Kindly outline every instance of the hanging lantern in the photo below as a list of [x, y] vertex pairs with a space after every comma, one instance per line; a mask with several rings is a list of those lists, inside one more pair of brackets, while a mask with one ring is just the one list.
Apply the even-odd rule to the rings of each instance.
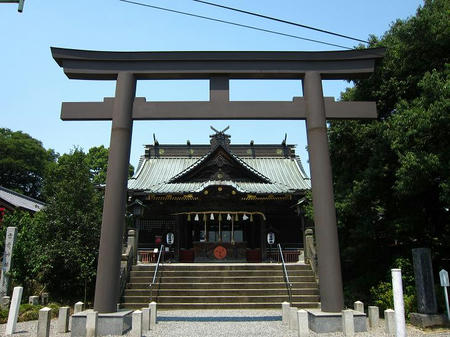
[[232, 219], [231, 215], [229, 214], [227, 214], [227, 218], [225, 218], [229, 221], [233, 220]]
[[218, 220], [221, 221], [222, 221], [222, 215], [220, 212], [219, 215]]
[[187, 221], [191, 221], [191, 215], [189, 212], [187, 215]]
[[195, 221], [199, 221], [199, 216], [197, 213], [194, 218]]
[[253, 214], [250, 214], [250, 222], [253, 222]]
[[248, 220], [249, 218], [245, 213], [242, 218], [244, 221]]
[[210, 220], [214, 220], [214, 215], [215, 214], [211, 213], [210, 218]]

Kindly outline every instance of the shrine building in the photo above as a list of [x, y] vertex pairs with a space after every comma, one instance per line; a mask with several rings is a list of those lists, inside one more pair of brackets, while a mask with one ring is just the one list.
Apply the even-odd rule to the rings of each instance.
[[[128, 210], [133, 214], [138, 240], [138, 262], [155, 262], [156, 251], [163, 243], [168, 256], [175, 262], [262, 262], [272, 260], [276, 255], [278, 242], [291, 263], [296, 262], [303, 244], [305, 221], [301, 207], [306, 193], [310, 188], [310, 181], [295, 150], [295, 146], [286, 144], [285, 140], [279, 144], [231, 144], [230, 135], [214, 129], [215, 134], [210, 135], [210, 145], [195, 145], [188, 142], [181, 145], [165, 145], [157, 143], [145, 146], [145, 154], [141, 159], [134, 175], [128, 182], [129, 203]], [[268, 244], [268, 234], [275, 237], [273, 246]]]

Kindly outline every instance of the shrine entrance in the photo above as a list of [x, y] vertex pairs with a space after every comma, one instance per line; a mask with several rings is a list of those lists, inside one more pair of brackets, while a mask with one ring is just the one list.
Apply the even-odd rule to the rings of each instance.
[[[321, 310], [325, 312], [340, 312], [344, 305], [340, 258], [333, 190], [331, 165], [329, 155], [326, 119], [377, 118], [375, 102], [337, 102], [323, 97], [322, 79], [338, 79], [349, 80], [367, 76], [374, 71], [375, 61], [384, 56], [384, 48], [359, 50], [319, 52], [109, 52], [76, 50], [52, 48], [52, 56], [69, 78], [89, 80], [116, 80], [116, 97], [101, 102], [83, 103], [62, 103], [62, 120], [112, 120], [112, 127], [99, 253], [94, 309], [101, 313], [116, 312], [116, 300], [119, 289], [121, 242], [127, 197], [127, 177], [133, 120], [208, 119], [306, 119], [309, 157], [311, 176], [320, 286]], [[135, 98], [136, 81], [147, 79], [210, 79], [210, 100], [206, 102], [147, 102], [142, 98]], [[294, 98], [292, 102], [246, 102], [229, 100], [229, 79], [302, 79], [304, 98]]]

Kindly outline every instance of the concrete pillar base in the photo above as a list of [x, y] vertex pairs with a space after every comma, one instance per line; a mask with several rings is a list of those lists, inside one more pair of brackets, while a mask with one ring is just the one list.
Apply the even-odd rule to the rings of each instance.
[[[118, 335], [123, 335], [131, 329], [132, 325], [132, 310], [123, 310], [118, 312], [112, 313], [98, 313], [97, 332], [97, 336]], [[86, 319], [88, 311], [82, 311], [82, 312], [72, 315], [72, 322], [71, 337], [86, 337]]]
[[[309, 329], [317, 333], [321, 333], [336, 332], [342, 331], [342, 312], [324, 312], [318, 309], [308, 309], [308, 319]], [[366, 314], [359, 312], [353, 311], [354, 323], [354, 332], [363, 332], [367, 331], [367, 318]]]

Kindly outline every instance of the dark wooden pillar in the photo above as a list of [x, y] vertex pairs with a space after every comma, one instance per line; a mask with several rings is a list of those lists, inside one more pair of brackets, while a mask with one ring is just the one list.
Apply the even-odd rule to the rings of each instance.
[[103, 313], [117, 312], [117, 296], [119, 292], [120, 265], [122, 249], [122, 237], [126, 208], [128, 173], [132, 131], [132, 112], [136, 86], [136, 80], [133, 74], [128, 72], [120, 72], [117, 77], [116, 92], [113, 109], [112, 129], [111, 134], [106, 183], [101, 231], [94, 306], [94, 310]]

